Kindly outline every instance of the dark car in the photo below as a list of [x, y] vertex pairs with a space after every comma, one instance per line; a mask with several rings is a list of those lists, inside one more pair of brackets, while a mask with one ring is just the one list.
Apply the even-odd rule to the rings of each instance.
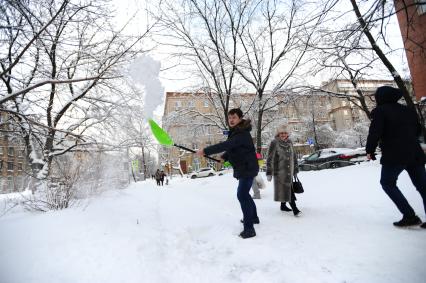
[[352, 165], [366, 160], [366, 155], [365, 150], [361, 149], [334, 148], [333, 148], [328, 148], [317, 151], [306, 157], [302, 159], [299, 163], [299, 170], [304, 171], [325, 169], [342, 167]]

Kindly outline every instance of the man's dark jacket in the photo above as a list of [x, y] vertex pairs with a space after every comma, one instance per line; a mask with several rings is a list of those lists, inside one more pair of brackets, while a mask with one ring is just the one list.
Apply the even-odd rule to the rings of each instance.
[[254, 145], [250, 132], [252, 128], [250, 120], [243, 120], [237, 125], [230, 129], [228, 137], [226, 141], [205, 148], [203, 152], [207, 155], [223, 152], [226, 152], [221, 156], [224, 160], [228, 161], [232, 164], [234, 172], [233, 176], [238, 179], [243, 178], [255, 177], [258, 174], [259, 168]]
[[396, 102], [402, 97], [402, 92], [398, 89], [386, 86], [378, 88], [375, 94], [377, 106], [371, 113], [372, 119], [367, 140], [366, 148], [366, 152], [373, 155], [377, 146], [379, 143], [382, 153], [381, 164], [398, 165], [413, 165], [424, 164], [426, 159], [424, 153], [421, 148], [418, 140], [421, 130], [415, 111]]

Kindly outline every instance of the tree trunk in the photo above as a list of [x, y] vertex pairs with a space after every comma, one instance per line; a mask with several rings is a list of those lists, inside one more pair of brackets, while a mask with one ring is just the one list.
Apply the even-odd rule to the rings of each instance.
[[355, 0], [350, 0], [354, 10], [363, 32], [369, 41], [373, 49], [379, 58], [383, 63], [392, 75], [396, 84], [401, 91], [406, 102], [408, 107], [416, 111], [418, 120], [421, 125], [423, 134], [426, 141], [426, 129], [424, 123], [421, 122], [420, 114], [416, 110], [416, 108], [407, 88], [404, 81], [378, 45], [371, 33], [370, 30], [361, 14], [358, 6]]
[[316, 151], [319, 150], [319, 146], [318, 141], [316, 130], [316, 124], [314, 115], [312, 112], [312, 123], [313, 127], [314, 139], [315, 143], [314, 141], [314, 147]]
[[256, 151], [257, 153], [261, 153], [262, 145], [262, 140], [261, 136], [262, 132], [262, 124], [263, 114], [263, 110], [259, 103], [258, 113], [258, 117], [256, 133]]

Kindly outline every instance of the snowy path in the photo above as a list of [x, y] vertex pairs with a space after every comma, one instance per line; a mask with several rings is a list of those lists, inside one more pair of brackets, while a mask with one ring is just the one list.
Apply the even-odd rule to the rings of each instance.
[[[174, 178], [170, 185], [159, 189], [151, 181], [135, 184], [123, 191], [111, 191], [94, 200], [86, 207], [77, 207], [63, 211], [42, 214], [12, 213], [0, 218], [0, 283], [59, 282], [63, 283], [172, 282], [381, 282], [421, 283], [426, 277], [426, 230], [395, 229], [390, 223], [401, 217], [381, 190], [378, 183], [380, 166], [370, 163], [339, 169], [300, 173], [306, 193], [299, 197], [299, 205], [304, 215], [296, 219], [292, 214], [279, 211], [279, 204], [272, 201], [273, 193], [271, 182], [262, 193], [262, 199], [256, 201], [261, 222], [256, 228], [258, 236], [244, 241], [237, 236], [243, 226], [239, 222], [241, 214], [235, 191], [236, 183], [229, 175], [194, 180]], [[404, 172], [399, 181], [403, 191], [423, 220], [424, 212], [418, 195]]]

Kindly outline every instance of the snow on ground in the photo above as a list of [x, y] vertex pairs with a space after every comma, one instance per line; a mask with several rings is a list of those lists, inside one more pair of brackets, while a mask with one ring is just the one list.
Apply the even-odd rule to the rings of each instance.
[[[236, 182], [230, 174], [201, 179], [173, 178], [168, 186], [159, 188], [151, 181], [137, 183], [124, 190], [111, 190], [84, 206], [41, 214], [25, 212], [10, 213], [0, 218], [0, 283], [14, 283], [59, 282], [63, 283], [172, 282], [364, 282], [384, 283], [401, 282], [408, 283], [425, 282], [426, 274], [426, 231], [421, 229], [400, 229], [392, 227], [392, 222], [400, 218], [399, 213], [381, 189], [379, 183], [380, 166], [377, 161], [338, 169], [300, 173], [306, 192], [299, 196], [298, 204], [303, 213], [299, 218], [279, 210], [279, 203], [273, 202], [272, 183], [267, 183], [267, 188], [262, 191], [262, 199], [256, 201], [261, 224], [255, 226], [258, 237], [244, 240], [237, 237], [242, 228], [240, 207], [236, 198]], [[403, 173], [398, 181], [403, 191], [423, 220], [424, 211], [418, 194], [410, 182], [407, 174]]]

